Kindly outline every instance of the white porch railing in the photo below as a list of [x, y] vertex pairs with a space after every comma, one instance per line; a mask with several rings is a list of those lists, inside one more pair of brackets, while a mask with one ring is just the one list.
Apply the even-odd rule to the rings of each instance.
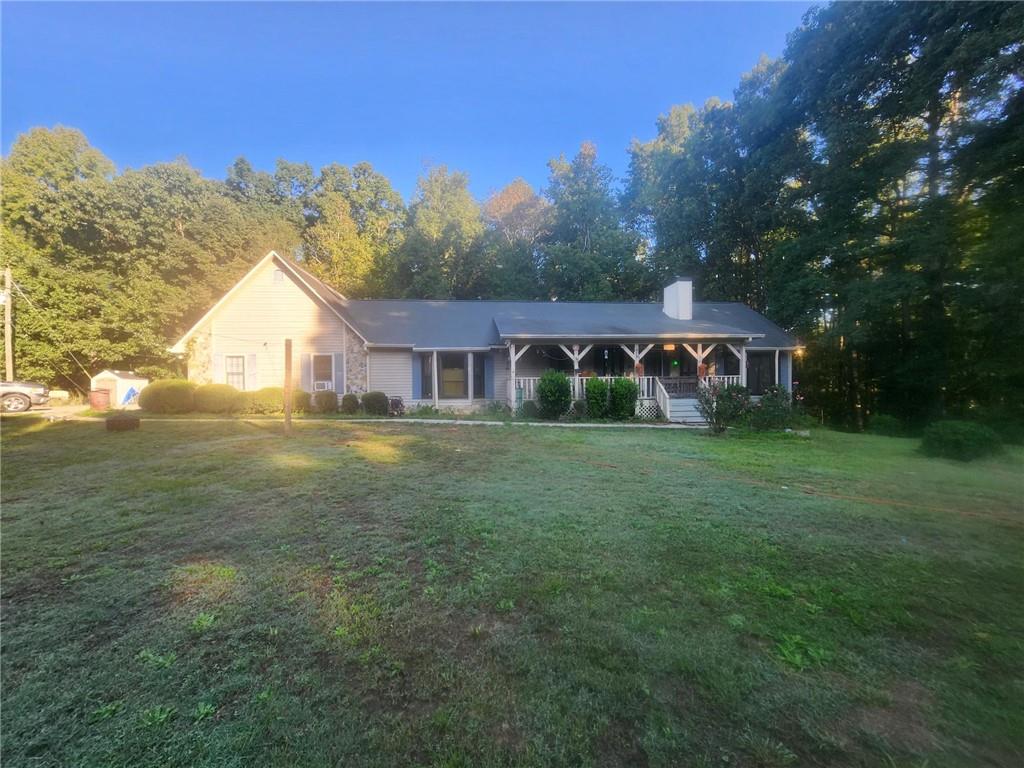
[[655, 390], [655, 394], [657, 402], [662, 418], [668, 419], [670, 415], [670, 398], [665, 388], [660, 379], [654, 378]]
[[703, 380], [706, 383], [716, 383], [722, 386], [735, 385], [740, 385], [742, 377], [739, 375], [706, 375]]
[[[584, 399], [588, 382], [595, 379], [600, 379], [608, 383], [619, 377], [569, 377], [573, 400]], [[649, 376], [631, 377], [638, 387], [638, 400], [645, 400], [655, 399], [655, 385], [658, 377]], [[522, 401], [536, 400], [536, 387], [539, 377], [517, 377], [515, 381], [516, 389], [522, 390]]]

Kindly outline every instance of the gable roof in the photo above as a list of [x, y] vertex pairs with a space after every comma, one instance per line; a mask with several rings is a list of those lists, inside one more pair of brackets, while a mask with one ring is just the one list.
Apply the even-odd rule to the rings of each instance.
[[173, 354], [183, 354], [186, 350], [186, 345], [199, 328], [209, 319], [267, 263], [272, 260], [289, 273], [327, 307], [353, 330], [364, 342], [368, 341], [348, 316], [346, 305], [348, 300], [340, 293], [288, 260], [282, 258], [274, 251], [270, 251], [262, 258], [169, 349]]
[[796, 339], [755, 310], [737, 302], [694, 302], [692, 320], [676, 320], [664, 314], [662, 303], [452, 300], [349, 299], [299, 266], [270, 251], [176, 343], [171, 352], [182, 353], [195, 331], [269, 260], [273, 259], [353, 330], [368, 346], [421, 349], [483, 349], [517, 340], [525, 343], [577, 339], [581, 341], [622, 340], [697, 339], [746, 341], [748, 348], [796, 348]]

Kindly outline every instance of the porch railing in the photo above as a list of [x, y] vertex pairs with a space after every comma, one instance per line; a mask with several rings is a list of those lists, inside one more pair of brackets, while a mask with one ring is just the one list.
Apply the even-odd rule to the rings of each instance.
[[[584, 399], [588, 382], [595, 379], [600, 379], [608, 383], [619, 377], [569, 377], [571, 392], [573, 400]], [[631, 378], [638, 385], [638, 400], [649, 400], [655, 398], [655, 383], [658, 377], [648, 376]], [[522, 390], [522, 401], [536, 400], [536, 387], [539, 377], [517, 377], [515, 381], [516, 389]]]
[[670, 399], [668, 393], [660, 379], [656, 378], [654, 380], [657, 404], [663, 418], [668, 419], [670, 416]]
[[[657, 400], [663, 392], [666, 401], [671, 398], [696, 398], [696, 389], [699, 384], [697, 377], [668, 377], [642, 376], [631, 379], [638, 385], [638, 400]], [[584, 399], [588, 382], [597, 378], [609, 384], [615, 377], [569, 377], [572, 400]], [[536, 400], [536, 387], [540, 377], [516, 377], [514, 386], [522, 393], [521, 401]], [[710, 375], [703, 378], [704, 383], [716, 382], [722, 386], [741, 383], [741, 375]]]

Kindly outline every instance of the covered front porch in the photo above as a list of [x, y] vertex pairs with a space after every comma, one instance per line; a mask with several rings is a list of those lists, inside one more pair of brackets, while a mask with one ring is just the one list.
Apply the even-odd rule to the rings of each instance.
[[745, 385], [755, 397], [777, 383], [790, 388], [791, 364], [789, 352], [780, 348], [751, 348], [748, 339], [702, 340], [687, 339], [626, 342], [509, 343], [509, 405], [516, 409], [524, 402], [536, 399], [536, 384], [545, 370], [558, 370], [569, 376], [573, 400], [584, 399], [588, 382], [598, 378], [607, 381], [620, 377], [631, 378], [638, 384], [637, 416], [671, 418], [673, 413], [694, 412], [697, 387], [711, 383]]

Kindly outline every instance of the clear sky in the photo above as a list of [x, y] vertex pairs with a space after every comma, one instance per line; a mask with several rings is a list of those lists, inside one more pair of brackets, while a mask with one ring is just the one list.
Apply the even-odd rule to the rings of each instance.
[[810, 3], [735, 3], [667, 4], [408, 4], [248, 3], [128, 4], [2, 3], [2, 141], [5, 154], [18, 134], [33, 126], [63, 124], [83, 129], [90, 141], [123, 168], [184, 156], [207, 175], [222, 178], [230, 161], [244, 154], [256, 167], [271, 170], [277, 157], [312, 163], [371, 161], [408, 199], [424, 166], [440, 162], [469, 173], [474, 194], [483, 197], [519, 175], [540, 189], [547, 179], [546, 161], [562, 153], [572, 155], [584, 139], [596, 142], [600, 158], [621, 175], [626, 171], [630, 139], [652, 137], [657, 116], [674, 104], [730, 97], [739, 77], [763, 55], [778, 56]]

